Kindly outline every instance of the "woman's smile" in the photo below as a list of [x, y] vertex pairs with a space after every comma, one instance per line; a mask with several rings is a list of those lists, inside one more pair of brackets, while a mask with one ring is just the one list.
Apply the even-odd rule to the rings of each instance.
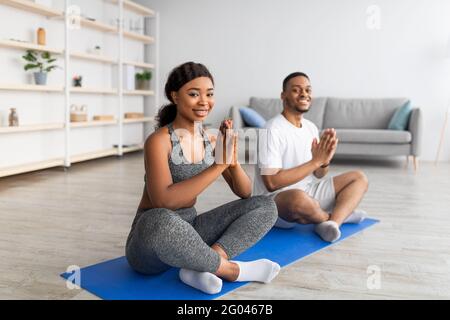
[[203, 117], [207, 116], [209, 112], [209, 108], [205, 108], [204, 107], [200, 108], [192, 109], [195, 115], [199, 117]]

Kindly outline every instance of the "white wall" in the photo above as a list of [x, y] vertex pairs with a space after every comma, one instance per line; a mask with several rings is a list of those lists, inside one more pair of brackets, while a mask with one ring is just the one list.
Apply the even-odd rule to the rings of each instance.
[[[209, 120], [215, 124], [226, 116], [231, 105], [246, 105], [250, 96], [279, 97], [282, 79], [291, 72], [300, 70], [310, 74], [315, 96], [362, 97], [410, 97], [414, 105], [422, 107], [424, 115], [424, 129], [423, 160], [434, 160], [445, 111], [450, 102], [450, 59], [445, 59], [447, 40], [450, 33], [450, 0], [321, 0], [317, 1], [297, 0], [193, 0], [189, 1], [171, 0], [138, 0], [160, 12], [160, 88], [163, 88], [165, 79], [172, 68], [181, 63], [190, 60], [203, 63], [208, 66], [216, 80], [216, 107]], [[378, 5], [381, 11], [380, 30], [367, 28], [369, 15], [366, 11], [370, 5]], [[446, 141], [440, 159], [450, 160], [450, 127], [446, 132]]]

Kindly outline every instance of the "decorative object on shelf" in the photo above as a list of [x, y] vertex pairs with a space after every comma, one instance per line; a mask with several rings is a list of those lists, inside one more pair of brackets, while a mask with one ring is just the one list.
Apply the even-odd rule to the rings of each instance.
[[46, 45], [46, 36], [45, 29], [43, 28], [38, 28], [37, 33], [37, 41], [38, 45]]
[[28, 63], [24, 66], [24, 70], [27, 71], [31, 69], [38, 69], [39, 71], [34, 73], [35, 85], [46, 85], [47, 81], [47, 73], [51, 72], [54, 69], [59, 67], [53, 64], [57, 59], [52, 57], [50, 53], [46, 51], [39, 54], [33, 50], [27, 50], [25, 55], [21, 57]]
[[126, 119], [137, 119], [144, 118], [144, 113], [136, 112], [128, 112], [124, 113], [125, 120]]
[[95, 115], [94, 117], [93, 115], [93, 120], [96, 121], [113, 121], [114, 119], [114, 115]]
[[93, 47], [90, 51], [91, 54], [100, 55], [101, 55], [102, 52], [101, 47], [102, 46], [97, 45]]
[[152, 75], [151, 71], [147, 70], [144, 70], [144, 71], [140, 73], [136, 73], [135, 78], [136, 76], [136, 89], [139, 90], [149, 90], [150, 88], [150, 81], [152, 77]]
[[142, 19], [139, 18], [134, 20], [132, 19], [129, 20], [129, 31], [132, 32], [142, 33], [143, 32]]
[[73, 78], [73, 86], [76, 87], [82, 87], [82, 76], [80, 75], [75, 75]]
[[19, 120], [17, 112], [16, 113], [16, 108], [10, 108], [9, 121], [9, 126], [11, 127], [15, 127], [19, 126]]
[[72, 106], [71, 104], [70, 122], [84, 122], [88, 120], [87, 111], [87, 107], [88, 106], [84, 105], [79, 106], [74, 104]]

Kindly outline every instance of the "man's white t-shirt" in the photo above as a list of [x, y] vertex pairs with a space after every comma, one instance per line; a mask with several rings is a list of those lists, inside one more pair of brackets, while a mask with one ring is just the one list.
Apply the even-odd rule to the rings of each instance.
[[[310, 121], [304, 118], [301, 121], [302, 127], [298, 128], [287, 120], [281, 113], [267, 122], [265, 126], [267, 137], [267, 149], [264, 143], [260, 144], [259, 159], [258, 164], [255, 168], [255, 173], [253, 195], [266, 195], [270, 194], [263, 182], [261, 176], [261, 169], [266, 168], [272, 168], [289, 169], [304, 164], [312, 159], [311, 147], [314, 138], [319, 139], [319, 132], [317, 127]], [[295, 189], [305, 190], [306, 186], [314, 180], [312, 174], [299, 181], [299, 182], [275, 191], [277, 193], [284, 190]]]

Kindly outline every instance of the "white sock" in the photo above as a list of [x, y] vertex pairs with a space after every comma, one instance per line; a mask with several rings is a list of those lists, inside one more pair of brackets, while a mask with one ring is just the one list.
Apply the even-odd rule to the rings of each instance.
[[207, 272], [200, 272], [192, 270], [186, 269], [180, 269], [179, 276], [182, 282], [188, 285], [206, 293], [211, 294], [215, 294], [220, 292], [222, 288], [222, 280], [214, 274]]
[[328, 242], [333, 242], [339, 239], [341, 235], [338, 224], [334, 221], [330, 220], [320, 223], [315, 226], [315, 232], [318, 233], [320, 237], [324, 240]]
[[279, 217], [278, 217], [274, 225], [275, 227], [284, 229], [288, 229], [292, 228], [298, 224], [295, 222], [289, 222]]
[[367, 214], [365, 211], [355, 209], [344, 221], [344, 223], [353, 223], [358, 224], [364, 221], [367, 216]]
[[281, 268], [279, 264], [270, 260], [266, 259], [261, 259], [253, 261], [246, 262], [238, 261], [229, 261], [235, 263], [239, 266], [240, 272], [238, 278], [234, 281], [253, 281], [267, 283], [271, 282], [278, 274]]

